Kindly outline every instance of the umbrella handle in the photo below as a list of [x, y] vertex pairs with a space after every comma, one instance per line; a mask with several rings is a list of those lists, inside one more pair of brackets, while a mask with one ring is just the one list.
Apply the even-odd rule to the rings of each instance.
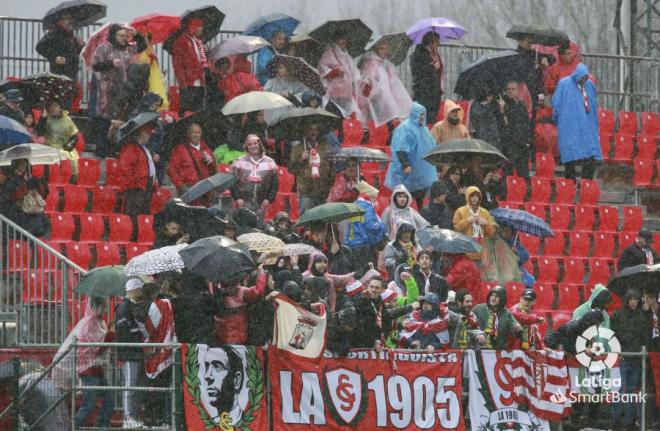
[[519, 233], [517, 230], [516, 233], [514, 240], [513, 246], [515, 247], [518, 240], [518, 237]]

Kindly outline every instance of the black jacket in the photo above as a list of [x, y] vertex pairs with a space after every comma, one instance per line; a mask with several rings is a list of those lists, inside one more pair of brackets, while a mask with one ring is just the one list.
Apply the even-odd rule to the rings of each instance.
[[[72, 32], [67, 32], [59, 28], [55, 28], [47, 33], [37, 44], [35, 48], [38, 53], [49, 61], [51, 73], [67, 76], [75, 81], [77, 78], [79, 63], [79, 57], [82, 47], [78, 42], [75, 36]], [[60, 65], [55, 62], [55, 58], [59, 56], [65, 57], [65, 65]]]
[[[625, 268], [647, 263], [646, 255], [644, 251], [636, 244], [632, 244], [626, 248], [623, 252], [620, 257], [617, 265], [618, 271], [620, 271]], [[658, 254], [655, 250], [651, 248], [651, 252], [653, 256], [654, 262], [652, 263], [659, 263], [660, 261]]]
[[15, 110], [8, 106], [6, 103], [0, 102], [0, 115], [7, 117], [14, 120], [18, 122], [22, 125], [25, 125], [25, 116], [23, 110]]
[[527, 109], [523, 103], [504, 96], [506, 104], [504, 111], [504, 115], [506, 119], [506, 124], [501, 131], [501, 145], [504, 155], [511, 159], [522, 159], [529, 158], [529, 147], [532, 142], [532, 133], [530, 121]]
[[[136, 311], [144, 306], [140, 304], [135, 304], [125, 297], [121, 303], [117, 304], [115, 308], [115, 329], [116, 333], [115, 338], [118, 343], [141, 343], [143, 340], [135, 316]], [[123, 361], [142, 361], [143, 357], [143, 352], [141, 348], [118, 347], [117, 350], [117, 359]]]
[[181, 294], [172, 300], [174, 311], [174, 322], [178, 339], [181, 343], [206, 344], [212, 344], [214, 339], [214, 306], [212, 298], [201, 282], [190, 282], [183, 285]]
[[429, 289], [425, 289], [427, 277], [422, 272], [419, 266], [414, 264], [412, 274], [418, 286], [420, 295], [424, 295], [430, 293], [436, 294], [441, 302], [446, 301], [449, 289], [445, 278], [435, 272], [431, 272], [428, 278], [429, 284]]
[[440, 100], [442, 93], [441, 84], [438, 72], [433, 66], [431, 55], [426, 47], [423, 44], [416, 47], [410, 59], [410, 67], [412, 75], [413, 100]]
[[565, 352], [576, 354], [576, 338], [580, 335], [590, 326], [597, 325], [603, 320], [602, 311], [598, 309], [590, 311], [578, 320], [572, 320], [559, 327], [556, 331], [548, 331], [545, 336], [544, 343], [549, 349], [559, 349], [561, 346]]
[[[392, 321], [412, 311], [412, 305], [390, 309], [386, 308], [384, 303], [381, 298], [372, 299], [362, 296], [354, 301], [356, 309], [357, 319], [357, 326], [351, 335], [353, 340], [352, 346], [356, 348], [373, 348], [375, 341], [383, 339], [388, 335], [390, 330]], [[380, 326], [378, 325], [377, 318], [379, 311], [382, 320]]]
[[471, 129], [470, 133], [473, 138], [481, 139], [489, 143], [499, 149], [501, 149], [500, 134], [500, 130], [503, 126], [502, 115], [496, 103], [492, 102], [483, 104], [480, 102], [476, 102], [471, 105], [469, 113]]
[[450, 180], [443, 180], [444, 184], [447, 186], [448, 192], [447, 196], [445, 200], [447, 206], [448, 206], [453, 218], [453, 214], [455, 210], [465, 205], [465, 196], [460, 192], [458, 187]]
[[433, 226], [437, 226], [443, 229], [453, 229], [453, 212], [444, 204], [438, 204], [431, 202], [422, 209], [420, 214], [424, 218]]
[[[612, 316], [610, 325], [621, 345], [621, 351], [626, 352], [641, 352], [642, 346], [651, 347], [651, 326], [650, 313], [640, 309], [632, 310], [625, 306], [627, 302], [628, 294], [624, 298], [624, 307], [616, 311]], [[639, 362], [639, 358], [630, 357], [625, 359]], [[638, 306], [641, 307], [641, 300]]]

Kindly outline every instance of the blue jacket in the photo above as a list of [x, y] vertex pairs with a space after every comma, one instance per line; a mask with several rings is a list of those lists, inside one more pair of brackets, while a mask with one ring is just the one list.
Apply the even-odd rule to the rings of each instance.
[[580, 63], [572, 74], [560, 80], [552, 99], [553, 109], [553, 121], [557, 125], [559, 149], [562, 163], [585, 159], [593, 157], [597, 160], [603, 160], [599, 141], [598, 118], [598, 103], [595, 85], [589, 78], [585, 83], [585, 87], [590, 110], [587, 114], [584, 104], [582, 92], [578, 85], [578, 80], [589, 74], [587, 67]]
[[[425, 120], [420, 127], [418, 123], [419, 118], [422, 114], [426, 115], [426, 109], [418, 103], [413, 103], [410, 116], [393, 131], [391, 148], [392, 152], [392, 159], [383, 185], [391, 189], [402, 184], [411, 192], [429, 188], [433, 182], [437, 181], [437, 169], [431, 164], [422, 158], [436, 147], [435, 141], [426, 126]], [[396, 152], [405, 152], [409, 163], [412, 168], [412, 172], [406, 176], [403, 172], [403, 166]]]
[[268, 65], [273, 59], [276, 55], [272, 47], [267, 46], [258, 50], [257, 54], [256, 67], [256, 76], [262, 86], [270, 79], [270, 75]]
[[385, 234], [385, 226], [376, 212], [372, 204], [366, 200], [358, 199], [355, 203], [365, 210], [364, 221], [351, 222], [347, 230], [343, 244], [352, 249], [367, 246], [372, 246], [378, 244], [383, 238]]

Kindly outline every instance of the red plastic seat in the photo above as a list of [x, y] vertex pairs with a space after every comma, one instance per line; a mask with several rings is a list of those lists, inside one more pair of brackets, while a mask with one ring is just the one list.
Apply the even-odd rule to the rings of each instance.
[[105, 228], [103, 216], [99, 214], [94, 214], [89, 213], [80, 215], [80, 232], [79, 241], [84, 242], [94, 242], [101, 241]]
[[568, 204], [572, 205], [575, 201], [576, 193], [576, 186], [574, 181], [570, 179], [560, 178], [555, 181], [556, 189], [556, 193], [555, 202], [559, 203]]
[[155, 237], [154, 229], [153, 222], [154, 224], [154, 219], [153, 215], [139, 215], [137, 218], [138, 229], [137, 242], [139, 243], [152, 245], [154, 241]]
[[132, 234], [133, 229], [133, 225], [131, 220], [129, 216], [121, 214], [114, 214], [108, 218], [109, 220], [110, 231], [108, 240], [113, 242], [128, 243]]
[[120, 254], [119, 247], [117, 243], [107, 242], [98, 242], [95, 244], [96, 256], [96, 267], [112, 265], [120, 265]]
[[564, 235], [560, 232], [555, 232], [555, 237], [548, 237], [544, 238], [544, 247], [543, 256], [563, 256], [565, 247], [565, 240]]
[[22, 270], [22, 303], [37, 303], [49, 299], [48, 290], [50, 286], [50, 273], [37, 269], [28, 269], [26, 268]]
[[595, 223], [595, 207], [591, 205], [578, 204], [574, 207], [575, 215], [575, 221], [573, 229], [577, 230], [592, 231]]
[[615, 135], [614, 142], [614, 154], [611, 160], [616, 162], [625, 163], [631, 163], [632, 161], [634, 149], [633, 139], [633, 135], [629, 134], [626, 132], [619, 132]]
[[642, 208], [639, 206], [623, 206], [623, 225], [621, 230], [627, 232], [637, 232], [642, 229], [644, 221], [643, 216]]
[[7, 241], [7, 248], [6, 269], [9, 271], [19, 271], [24, 268], [31, 266], [31, 259], [32, 255], [29, 244], [27, 241], [12, 239]]
[[84, 243], [68, 243], [66, 246], [66, 256], [73, 262], [77, 265], [86, 270], [90, 269], [90, 264], [92, 257], [88, 244]]
[[554, 178], [554, 174], [556, 163], [553, 155], [551, 154], [540, 152], [535, 153], [536, 171], [536, 176], [548, 178]]
[[641, 133], [650, 135], [654, 135], [660, 132], [660, 114], [656, 112], [641, 112]]
[[618, 128], [618, 132], [624, 132], [630, 134], [636, 134], [638, 127], [637, 120], [637, 116], [635, 112], [623, 111], [619, 111], [618, 116], [619, 123]]
[[231, 173], [231, 165], [227, 164], [218, 164], [216, 167], [216, 171], [219, 173]]
[[160, 212], [164, 209], [166, 202], [172, 199], [172, 191], [168, 188], [162, 187], [158, 187], [152, 195], [151, 208], [151, 213], [156, 214]]
[[529, 252], [531, 256], [536, 256], [540, 247], [541, 239], [538, 237], [522, 233], [519, 233], [518, 239], [525, 248]]
[[552, 257], [542, 256], [537, 259], [538, 270], [538, 274], [536, 278], [537, 282], [542, 283], [549, 283], [554, 284], [558, 282], [560, 272], [558, 259]]
[[642, 134], [637, 137], [637, 146], [638, 150], [636, 156], [638, 158], [654, 160], [656, 159], [657, 149], [657, 142], [658, 140], [655, 136], [651, 135]]
[[342, 126], [344, 134], [344, 140], [341, 146], [360, 145], [364, 132], [362, 124], [359, 120], [352, 118], [347, 118], [342, 121]]
[[[38, 247], [35, 251], [35, 267], [42, 269], [45, 271], [51, 271], [57, 268], [58, 260], [50, 251], [42, 247]], [[61, 253], [60, 242], [54, 241], [44, 241], [49, 247], [53, 248], [56, 252]]]
[[105, 161], [105, 170], [106, 168], [105, 177], [105, 186], [112, 187], [116, 189], [119, 188], [119, 184], [120, 174], [121, 168], [119, 164], [119, 160], [115, 158], [106, 158]]
[[550, 205], [550, 225], [553, 230], [560, 231], [567, 231], [571, 220], [570, 206], [566, 205], [555, 205]]
[[288, 194], [281, 194], [277, 195], [274, 201], [270, 203], [266, 211], [265, 220], [271, 220], [276, 216], [277, 212], [284, 211], [288, 213], [292, 220], [297, 220], [299, 215], [298, 200], [295, 194], [290, 193]]
[[599, 141], [601, 149], [602, 155], [604, 161], [608, 161], [612, 158], [610, 156], [611, 152], [612, 140], [613, 135], [610, 133], [600, 131], [599, 136]]
[[618, 232], [618, 246], [619, 254], [621, 254], [625, 248], [631, 245], [636, 241], [636, 237], [639, 232]]
[[49, 192], [45, 200], [45, 206], [44, 211], [46, 214], [50, 214], [56, 212], [60, 209], [60, 188], [53, 186], [49, 186]]
[[116, 202], [116, 193], [114, 189], [110, 187], [97, 185], [93, 188], [92, 197], [92, 212], [95, 213], [106, 214], [110, 214], [113, 212]]
[[553, 286], [553, 284], [545, 283], [535, 283], [534, 290], [537, 294], [537, 298], [536, 303], [534, 308], [537, 310], [551, 310], [554, 304], [555, 300], [555, 296]]
[[559, 298], [559, 306], [560, 310], [569, 311], [571, 312], [575, 309], [581, 304], [580, 293], [580, 287], [573, 284], [563, 284], [563, 283], [558, 286]]
[[585, 204], [593, 205], [597, 205], [600, 199], [600, 188], [599, 183], [595, 180], [590, 180], [582, 179], [580, 183], [580, 203]]
[[569, 248], [568, 255], [572, 257], [586, 257], [589, 255], [591, 244], [591, 233], [586, 231], [570, 231], [570, 243]]
[[610, 268], [608, 259], [596, 258], [589, 258], [589, 268], [590, 272], [589, 277], [589, 284], [591, 285], [599, 283], [607, 284], [610, 279]]
[[72, 214], [58, 213], [50, 213], [51, 231], [51, 240], [55, 240], [62, 241], [72, 240], [75, 228], [74, 219]]
[[585, 271], [585, 263], [583, 258], [571, 256], [564, 258], [564, 273], [562, 282], [569, 284], [582, 284], [584, 279]]
[[30, 172], [31, 176], [36, 178], [40, 178], [44, 177], [45, 173], [45, 165], [33, 165], [31, 166], [30, 167]]
[[88, 187], [93, 187], [97, 185], [101, 174], [100, 165], [100, 160], [94, 159], [85, 158], [81, 158], [78, 162], [79, 172], [78, 177], [77, 184]]
[[386, 146], [390, 135], [390, 133], [387, 125], [383, 125], [377, 128], [373, 121], [369, 121], [368, 127], [369, 129], [369, 137], [368, 146]]
[[613, 112], [605, 109], [599, 108], [599, 128], [600, 132], [612, 133], [614, 129], [615, 125], [615, 117]]
[[647, 159], [635, 158], [633, 162], [633, 185], [637, 187], [650, 187], [653, 185], [654, 169], [655, 168], [653, 160]]
[[618, 208], [614, 206], [602, 205], [598, 206], [599, 220], [599, 231], [608, 232], [616, 232], [618, 228], [619, 222], [619, 215]]
[[555, 332], [558, 328], [572, 320], [572, 311], [565, 311], [556, 311], [551, 314], [552, 324], [552, 328]]
[[538, 203], [549, 203], [552, 190], [550, 179], [538, 177], [533, 177], [531, 180], [531, 202]]
[[516, 176], [511, 175], [506, 177], [506, 183], [507, 193], [506, 198], [507, 202], [521, 203], [524, 202], [525, 197], [527, 193], [527, 188], [526, 183], [524, 178]]
[[63, 212], [68, 213], [74, 213], [76, 214], [85, 212], [88, 202], [88, 196], [87, 189], [83, 186], [68, 184], [66, 184], [62, 187], [64, 196], [64, 201]]
[[49, 174], [48, 183], [58, 185], [68, 184], [70, 180], [72, 174], [72, 170], [71, 161], [67, 159], [62, 159], [59, 163], [55, 164], [49, 166]]
[[149, 250], [151, 247], [145, 244], [130, 243], [126, 245], [125, 249], [126, 261], [130, 261], [133, 257], [137, 256]]
[[594, 232], [594, 246], [593, 257], [597, 257], [611, 259], [613, 258], [615, 249], [615, 234], [610, 232]]
[[523, 283], [517, 282], [507, 282], [505, 287], [507, 294], [507, 308], [509, 308], [521, 301], [520, 300], [520, 297], [525, 289], [527, 287]]
[[524, 207], [527, 212], [540, 218], [543, 220], [547, 220], [546, 213], [546, 205], [529, 202], [527, 203], [526, 203]]

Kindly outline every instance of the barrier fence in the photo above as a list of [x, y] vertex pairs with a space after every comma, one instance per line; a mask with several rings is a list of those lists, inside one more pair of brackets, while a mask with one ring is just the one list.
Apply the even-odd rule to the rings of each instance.
[[[598, 81], [601, 107], [609, 110], [655, 111], [660, 110], [660, 59], [654, 58], [591, 53], [583, 53], [582, 58]], [[43, 29], [40, 20], [23, 18], [0, 17], [0, 80], [11, 76], [20, 77], [49, 70], [47, 61], [36, 53], [35, 46], [43, 35]], [[450, 97], [461, 68], [485, 53], [504, 50], [509, 48], [486, 46], [478, 46], [455, 44], [445, 44], [440, 47], [446, 73], [446, 97]], [[155, 45], [155, 52], [168, 84], [176, 86], [169, 54], [159, 45]], [[88, 84], [90, 80], [90, 72], [85, 68], [81, 68], [79, 79], [84, 89], [83, 104], [88, 101]], [[408, 58], [398, 67], [405, 86], [410, 89], [411, 79]], [[241, 32], [223, 30], [208, 44], [212, 46]], [[78, 30], [77, 34], [85, 41], [102, 24], [96, 24]]]

